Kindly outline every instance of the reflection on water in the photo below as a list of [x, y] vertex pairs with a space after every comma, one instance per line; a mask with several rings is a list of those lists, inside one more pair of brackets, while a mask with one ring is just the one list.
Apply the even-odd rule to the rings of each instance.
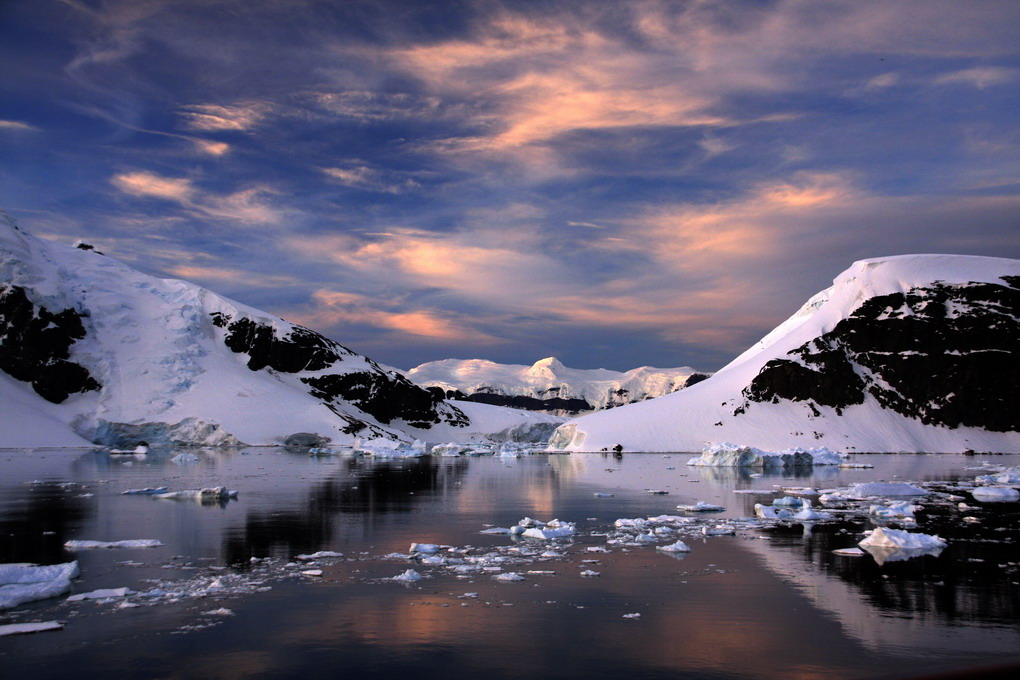
[[[917, 516], [920, 528], [950, 541], [943, 553], [880, 565], [869, 556], [848, 559], [831, 551], [855, 545], [871, 521], [840, 513], [833, 522], [741, 530], [736, 537], [683, 536], [694, 551], [678, 559], [649, 547], [610, 547], [610, 553], [586, 551], [605, 544], [615, 519], [677, 514], [676, 505], [705, 501], [727, 507], [703, 522], [747, 519], [767, 496], [733, 493], [793, 486], [821, 488], [875, 480], [969, 480], [979, 473], [964, 469], [980, 461], [960, 456], [871, 456], [874, 470], [822, 468], [764, 472], [686, 466], [691, 454], [560, 455], [519, 458], [430, 458], [393, 460], [311, 456], [281, 449], [200, 450], [198, 463], [174, 464], [175, 451], [115, 457], [93, 452], [0, 452], [0, 561], [54, 563], [78, 558], [83, 570], [75, 591], [124, 586], [143, 591], [166, 579], [213, 579], [218, 574], [278, 574], [267, 589], [247, 595], [118, 610], [113, 603], [71, 607], [60, 600], [40, 602], [0, 615], [0, 623], [56, 619], [69, 622], [63, 632], [0, 639], [0, 662], [13, 673], [60, 678], [71, 669], [141, 677], [334, 677], [338, 669], [357, 677], [407, 672], [419, 677], [449, 677], [450, 668], [467, 675], [560, 677], [875, 677], [905, 675], [1008, 658], [1020, 648], [1017, 546], [1020, 504], [977, 505], [966, 523], [954, 503], [926, 501]], [[565, 557], [512, 568], [554, 573], [527, 574], [524, 583], [499, 584], [484, 574], [463, 577], [417, 565], [429, 578], [407, 588], [385, 580], [410, 566], [382, 557], [418, 541], [447, 544], [480, 552], [529, 544], [478, 532], [487, 526], [509, 526], [525, 516], [578, 522], [579, 535], [560, 546]], [[240, 491], [236, 501], [211, 505], [121, 495], [125, 489], [158, 486], [179, 490], [221, 485]], [[67, 539], [119, 540], [156, 537], [166, 546], [148, 550], [66, 552]], [[319, 550], [341, 551], [346, 557], [324, 562], [322, 578], [286, 577], [286, 562]], [[202, 611], [230, 607], [236, 615], [210, 620]], [[1016, 465], [1016, 457], [994, 457], [990, 462]], [[597, 578], [580, 578], [582, 568], [600, 572]]]

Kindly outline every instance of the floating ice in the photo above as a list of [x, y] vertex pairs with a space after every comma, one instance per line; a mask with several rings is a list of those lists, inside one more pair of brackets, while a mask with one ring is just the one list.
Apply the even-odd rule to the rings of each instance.
[[826, 448], [810, 449], [794, 448], [779, 452], [767, 452], [753, 447], [736, 445], [728, 443], [718, 443], [704, 448], [701, 455], [688, 461], [688, 465], [699, 466], [726, 467], [779, 468], [804, 467], [815, 465], [838, 465], [841, 461], [843, 456]]
[[294, 558], [303, 561], [309, 561], [322, 558], [339, 558], [345, 556], [341, 553], [332, 551], [319, 551], [314, 553], [298, 555]]
[[48, 621], [46, 622], [39, 622], [15, 624], [0, 625], [0, 637], [19, 634], [24, 634], [63, 629], [64, 624], [57, 621]]
[[636, 619], [640, 618], [641, 614], [639, 613], [629, 613], [623, 615], [622, 618], [631, 619]]
[[615, 494], [604, 492], [594, 492], [594, 497], [598, 498], [602, 498], [613, 497], [614, 495]]
[[816, 521], [830, 519], [833, 517], [830, 513], [819, 511], [813, 509], [809, 500], [805, 499], [801, 510], [793, 515], [793, 519], [803, 522]]
[[735, 527], [731, 525], [717, 525], [714, 527], [703, 527], [702, 530], [703, 535], [708, 536], [712, 536], [735, 535], [736, 531]]
[[755, 515], [761, 519], [774, 520], [782, 520], [792, 518], [794, 513], [788, 509], [782, 508], [756, 503], [754, 507]]
[[118, 549], [145, 548], [162, 546], [164, 544], [156, 539], [132, 539], [127, 540], [108, 542], [93, 540], [73, 540], [65, 542], [64, 547], [70, 550], [99, 549]]
[[853, 484], [849, 488], [849, 497], [857, 499], [863, 499], [871, 497], [902, 496], [920, 496], [929, 495], [926, 490], [906, 482], [869, 482]]
[[576, 527], [574, 523], [554, 519], [541, 526], [534, 526], [526, 529], [523, 533], [523, 537], [543, 539], [562, 538], [573, 535], [576, 531]]
[[234, 490], [230, 490], [222, 486], [160, 493], [154, 494], [154, 498], [167, 499], [195, 500], [202, 501], [220, 501], [238, 497], [238, 491]]
[[319, 569], [309, 569], [307, 570], [302, 570], [301, 573], [303, 575], [313, 577], [319, 577], [323, 576], [323, 570]]
[[689, 512], [717, 512], [726, 510], [724, 506], [708, 503], [703, 501], [699, 501], [692, 505], [676, 505], [677, 509]]
[[418, 543], [411, 543], [410, 546], [409, 552], [413, 554], [415, 553], [424, 554], [434, 554], [444, 547], [438, 544]]
[[67, 563], [44, 566], [25, 563], [0, 564], [0, 610], [10, 609], [24, 603], [58, 596], [71, 589], [71, 580], [79, 575], [78, 561], [72, 561]]
[[525, 577], [516, 572], [506, 572], [497, 574], [492, 577], [495, 580], [502, 582], [514, 582], [526, 580]]
[[67, 598], [67, 602], [72, 602], [88, 600], [106, 600], [126, 597], [137, 592], [126, 587], [120, 588], [106, 589], [99, 589], [89, 592], [72, 595]]
[[422, 575], [412, 569], [407, 569], [406, 571], [391, 578], [391, 580], [401, 582], [415, 582], [422, 579]]
[[164, 494], [169, 491], [169, 487], [150, 487], [135, 489], [129, 489], [122, 492], [122, 495], [147, 495]]
[[586, 569], [579, 572], [580, 577], [589, 578], [599, 577], [601, 573], [588, 569]]
[[656, 549], [664, 552], [677, 553], [682, 553], [691, 552], [691, 548], [681, 540], [677, 540], [674, 544], [656, 546]]
[[1003, 469], [993, 474], [979, 476], [974, 480], [979, 484], [1020, 485], [1020, 466], [1016, 466]]
[[190, 452], [186, 452], [177, 455], [171, 458], [170, 461], [177, 464], [187, 464], [199, 462], [201, 460], [199, 456]]
[[835, 554], [843, 556], [852, 557], [858, 557], [862, 556], [866, 553], [859, 548], [843, 548], [831, 551]]
[[872, 505], [869, 510], [869, 514], [876, 519], [890, 520], [913, 521], [915, 511], [919, 509], [919, 506], [913, 504], [909, 501], [890, 501], [883, 505]]
[[1016, 489], [1006, 486], [986, 486], [972, 489], [971, 493], [976, 500], [984, 502], [1014, 502], [1020, 500], [1020, 492]]
[[937, 555], [947, 546], [946, 541], [937, 536], [878, 527], [861, 540], [858, 545], [868, 551], [880, 565], [888, 561], [897, 561], [923, 555]]
[[773, 500], [772, 505], [775, 507], [803, 507], [807, 501], [805, 499], [789, 496], [785, 496]]

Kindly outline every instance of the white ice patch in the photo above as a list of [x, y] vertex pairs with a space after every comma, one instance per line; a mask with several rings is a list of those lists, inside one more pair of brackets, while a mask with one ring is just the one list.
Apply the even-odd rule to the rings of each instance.
[[937, 536], [878, 527], [861, 540], [858, 545], [869, 552], [880, 565], [888, 561], [897, 561], [923, 555], [938, 555], [947, 545], [946, 541]]
[[1016, 489], [1006, 486], [987, 486], [974, 488], [971, 492], [974, 498], [979, 501], [986, 502], [1014, 502], [1020, 500], [1020, 492]]
[[423, 578], [421, 574], [412, 569], [407, 569], [406, 571], [391, 578], [393, 581], [409, 583], [419, 581]]
[[701, 455], [688, 461], [688, 465], [712, 467], [745, 467], [769, 469], [777, 469], [823, 465], [837, 465], [843, 460], [843, 456], [826, 448], [810, 449], [795, 448], [777, 452], [769, 452], [753, 447], [736, 445], [729, 443], [717, 443], [704, 448]]
[[74, 602], [88, 600], [107, 600], [126, 597], [136, 594], [136, 591], [130, 589], [125, 587], [110, 589], [99, 589], [89, 592], [72, 595], [67, 598], [67, 602]]
[[71, 589], [71, 580], [79, 575], [78, 561], [46, 566], [23, 563], [0, 564], [0, 610], [10, 609], [24, 603], [58, 596]]
[[656, 549], [664, 552], [675, 553], [684, 553], [691, 552], [691, 548], [681, 540], [678, 540], [672, 544], [656, 546]]
[[708, 503], [704, 501], [698, 501], [692, 505], [677, 505], [676, 509], [690, 512], [718, 512], [726, 510], [724, 506]]
[[170, 492], [154, 493], [153, 497], [161, 499], [182, 500], [211, 501], [227, 500], [238, 496], [238, 491], [234, 490], [230, 490], [222, 486], [197, 489], [183, 490]]
[[144, 548], [158, 547], [164, 544], [157, 539], [131, 539], [127, 540], [109, 542], [94, 540], [73, 540], [67, 541], [63, 546], [69, 550], [104, 549], [121, 549]]
[[64, 624], [57, 621], [50, 621], [46, 622], [39, 622], [15, 624], [0, 625], [0, 637], [12, 635], [34, 633], [62, 629]]

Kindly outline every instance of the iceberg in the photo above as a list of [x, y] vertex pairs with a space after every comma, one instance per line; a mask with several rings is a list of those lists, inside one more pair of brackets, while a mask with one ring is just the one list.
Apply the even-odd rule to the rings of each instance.
[[24, 634], [48, 631], [53, 630], [59, 630], [65, 627], [63, 623], [56, 621], [49, 621], [45, 622], [40, 622], [0, 625], [0, 637], [18, 634]]
[[688, 465], [711, 467], [746, 467], [768, 469], [778, 469], [802, 467], [817, 465], [838, 465], [843, 459], [842, 455], [825, 448], [813, 449], [793, 448], [778, 452], [770, 452], [748, 446], [742, 446], [729, 443], [718, 443], [704, 448], [701, 455], [688, 461]]
[[1020, 491], [1011, 487], [1005, 486], [986, 486], [972, 489], [971, 494], [976, 500], [984, 502], [1014, 502], [1020, 500]]
[[708, 503], [703, 501], [699, 501], [692, 505], [677, 505], [676, 509], [690, 512], [717, 512], [726, 510], [724, 506]]
[[416, 582], [422, 579], [422, 576], [416, 571], [412, 569], [407, 569], [406, 571], [391, 578], [392, 581], [403, 582], [407, 583]]
[[533, 526], [526, 529], [523, 533], [523, 537], [543, 539], [562, 538], [570, 536], [575, 533], [575, 524], [571, 522], [567, 522], [556, 519], [555, 518], [542, 526]]
[[99, 589], [89, 592], [72, 595], [67, 598], [67, 602], [74, 602], [88, 600], [106, 600], [126, 597], [137, 593], [135, 591], [125, 587], [111, 589]]
[[656, 549], [664, 552], [675, 553], [682, 553], [691, 552], [691, 548], [681, 540], [677, 540], [676, 542], [666, 545], [656, 546]]
[[880, 566], [886, 562], [904, 560], [923, 555], [930, 555], [937, 556], [947, 545], [946, 541], [937, 536], [879, 527], [869, 533], [858, 545], [871, 554]]
[[116, 549], [145, 548], [162, 546], [164, 544], [156, 539], [132, 539], [127, 540], [108, 542], [93, 540], [75, 540], [67, 541], [63, 546], [69, 550], [102, 549]]
[[79, 575], [78, 561], [46, 566], [24, 563], [0, 564], [0, 610], [10, 609], [24, 603], [58, 596], [71, 589], [71, 580]]
[[238, 491], [234, 490], [230, 490], [222, 486], [204, 488], [151, 494], [154, 498], [175, 500], [179, 499], [188, 500], [196, 500], [200, 502], [214, 502], [238, 497]]

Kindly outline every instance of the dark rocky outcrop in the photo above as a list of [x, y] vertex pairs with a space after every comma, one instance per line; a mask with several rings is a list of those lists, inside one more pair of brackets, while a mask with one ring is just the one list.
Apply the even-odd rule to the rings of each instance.
[[71, 345], [87, 335], [79, 313], [70, 308], [55, 313], [42, 306], [34, 305], [22, 287], [7, 285], [0, 288], [0, 369], [18, 380], [31, 383], [37, 393], [50, 402], [61, 403], [72, 394], [98, 390], [101, 386], [84, 367], [69, 360]]
[[402, 376], [384, 371], [375, 364], [336, 342], [306, 328], [294, 325], [284, 337], [278, 337], [275, 327], [246, 317], [234, 318], [218, 312], [212, 314], [213, 325], [225, 329], [224, 343], [230, 350], [249, 356], [247, 367], [253, 371], [269, 368], [284, 373], [316, 372], [329, 369], [343, 362], [345, 357], [363, 359], [374, 369], [300, 377], [300, 381], [310, 387], [309, 392], [349, 424], [343, 431], [351, 434], [360, 433], [369, 425], [342, 413], [342, 402], [350, 403], [385, 425], [398, 418], [417, 428], [427, 428], [444, 421], [456, 426], [466, 426], [469, 420], [461, 411], [445, 403], [442, 391], [430, 391], [415, 385]]
[[221, 313], [212, 313], [214, 325], [228, 330], [223, 343], [236, 353], [249, 355], [248, 368], [257, 371], [267, 367], [286, 373], [323, 370], [342, 360], [343, 356], [353, 356], [355, 352], [311, 330], [296, 325], [284, 338], [278, 338], [273, 327], [246, 317], [234, 320]]
[[542, 399], [519, 395], [508, 395], [491, 392], [477, 392], [470, 395], [460, 397], [464, 400], [525, 410], [549, 412], [558, 412], [574, 414], [584, 411], [590, 411], [594, 408], [585, 400], [580, 398], [568, 398], [554, 397]]
[[1020, 430], [1020, 410], [1015, 407], [1016, 392], [1020, 387], [1020, 277], [1002, 277], [1003, 284], [990, 283], [936, 284], [869, 299], [827, 333], [789, 353], [790, 359], [770, 360], [743, 392], [750, 401], [805, 401], [838, 409], [863, 402], [866, 394], [872, 395], [882, 406], [925, 423], [950, 427], [970, 426], [1001, 432]]

